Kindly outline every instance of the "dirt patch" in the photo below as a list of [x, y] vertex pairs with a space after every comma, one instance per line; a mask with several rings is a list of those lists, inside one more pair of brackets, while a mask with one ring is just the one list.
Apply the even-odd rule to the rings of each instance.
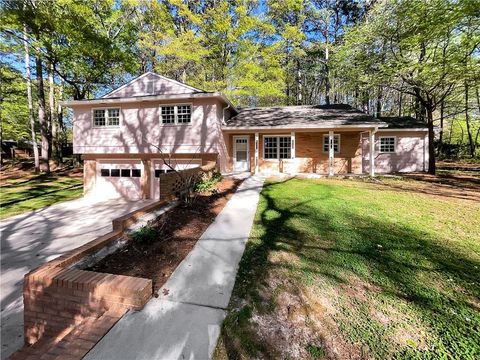
[[[314, 294], [310, 288], [302, 286], [288, 278], [282, 271], [273, 270], [269, 274], [263, 287], [258, 290], [257, 308], [253, 310], [250, 325], [254, 330], [259, 342], [262, 346], [264, 355], [268, 354], [267, 358], [296, 359], [364, 359], [368, 358], [361, 346], [348, 342], [343, 336], [335, 321], [336, 311], [331, 299], [336, 298], [334, 294], [326, 288], [321, 288]], [[254, 358], [263, 358], [261, 355]]]
[[376, 184], [385, 186], [385, 190], [389, 188], [399, 191], [421, 193], [441, 197], [445, 197], [476, 201], [480, 200], [480, 174], [471, 175], [459, 173], [439, 173], [436, 175], [432, 175], [425, 173], [410, 173], [408, 174], [399, 174], [397, 177], [393, 176], [382, 176], [373, 180]]
[[153, 241], [147, 243], [143, 242], [131, 241], [123, 248], [108, 256], [86, 270], [152, 279], [155, 295], [179, 264], [193, 248], [197, 241], [230, 199], [242, 181], [230, 178], [224, 178], [215, 186], [215, 190], [211, 192], [200, 194], [192, 205], [182, 204], [167, 212], [156, 219], [152, 225], [158, 232], [159, 236]]
[[27, 183], [32, 180], [38, 180], [44, 177], [63, 176], [79, 178], [83, 178], [83, 168], [78, 168], [68, 165], [63, 164], [57, 167], [52, 161], [50, 165], [51, 172], [49, 175], [41, 174], [34, 174], [34, 165], [33, 161], [25, 160], [26, 161], [12, 163], [12, 162], [7, 163], [0, 168], [0, 186], [10, 185], [5, 181], [22, 179], [22, 182]]

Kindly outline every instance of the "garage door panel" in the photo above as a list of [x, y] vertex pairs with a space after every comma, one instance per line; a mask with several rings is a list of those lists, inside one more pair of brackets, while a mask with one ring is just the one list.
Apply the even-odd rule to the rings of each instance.
[[142, 163], [138, 160], [124, 160], [126, 161], [119, 160], [117, 161], [99, 161], [97, 164], [97, 179], [95, 187], [96, 189], [95, 194], [102, 198], [121, 198], [129, 200], [138, 200], [142, 198], [142, 193], [141, 178], [143, 171]]

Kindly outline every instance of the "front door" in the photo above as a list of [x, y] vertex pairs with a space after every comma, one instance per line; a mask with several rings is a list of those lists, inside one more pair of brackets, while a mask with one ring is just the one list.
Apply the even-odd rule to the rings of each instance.
[[249, 171], [249, 140], [248, 136], [234, 136], [234, 171]]

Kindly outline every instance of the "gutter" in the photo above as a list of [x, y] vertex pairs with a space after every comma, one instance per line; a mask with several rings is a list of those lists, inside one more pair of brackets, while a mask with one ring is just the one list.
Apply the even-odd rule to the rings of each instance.
[[[315, 125], [290, 125], [272, 126], [266, 127], [268, 126], [236, 127], [222, 127], [222, 131], [231, 131], [233, 132], [241, 130], [255, 130], [259, 131], [264, 130], [289, 129], [324, 129], [347, 128], [353, 129], [362, 128], [371, 128], [373, 124], [349, 125], [343, 125], [338, 125], [323, 126]], [[375, 129], [382, 128], [387, 128], [389, 124], [383, 123], [375, 123]]]
[[68, 100], [60, 102], [60, 105], [68, 107], [98, 105], [123, 104], [128, 103], [149, 102], [167, 100], [190, 100], [200, 98], [215, 98], [220, 99], [226, 103], [231, 108], [238, 113], [238, 110], [233, 105], [228, 98], [221, 93], [216, 92], [214, 93], [195, 93], [163, 95], [130, 97], [118, 98], [103, 98], [87, 100]]

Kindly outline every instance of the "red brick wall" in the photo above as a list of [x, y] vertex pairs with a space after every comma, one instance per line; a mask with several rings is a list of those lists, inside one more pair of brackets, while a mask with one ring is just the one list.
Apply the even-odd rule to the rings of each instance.
[[139, 217], [166, 204], [166, 202], [156, 202], [113, 221], [113, 231], [98, 238], [53, 260], [26, 274], [24, 278], [23, 296], [24, 302], [24, 326], [25, 342], [32, 345], [45, 336], [49, 338], [62, 338], [64, 334], [90, 317], [98, 318], [108, 310], [141, 309], [152, 296], [152, 281], [148, 279], [102, 273], [68, 268], [73, 264], [85, 257], [95, 252], [122, 236], [124, 229]]
[[192, 176], [199, 176], [203, 173], [211, 171], [215, 169], [217, 165], [215, 161], [211, 161], [206, 164], [199, 167], [184, 170], [177, 172], [172, 172], [160, 175], [160, 199], [164, 200], [168, 200], [176, 197], [176, 194], [184, 190], [186, 186], [185, 180]]
[[128, 308], [141, 309], [150, 298], [152, 293], [152, 281], [146, 279], [117, 275], [99, 273], [75, 269], [67, 269], [59, 267], [40, 269], [25, 276], [23, 298], [24, 296], [24, 324], [25, 342], [32, 345], [45, 335], [51, 338], [60, 337], [72, 327], [77, 326], [89, 317], [99, 317], [105, 312], [114, 308]]

